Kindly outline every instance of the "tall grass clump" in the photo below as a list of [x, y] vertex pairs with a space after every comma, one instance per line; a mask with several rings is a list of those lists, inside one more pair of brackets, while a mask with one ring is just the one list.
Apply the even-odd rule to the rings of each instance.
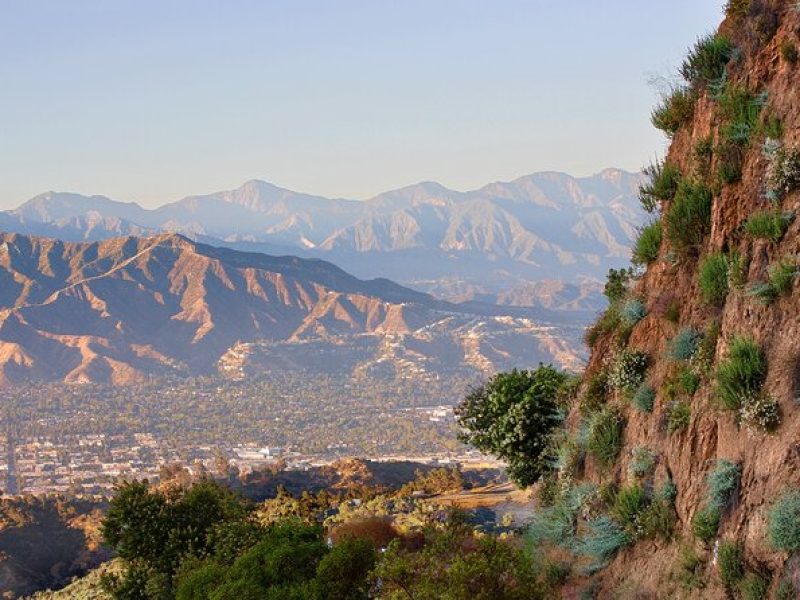
[[721, 581], [731, 591], [744, 576], [744, 571], [742, 563], [742, 548], [738, 543], [730, 541], [724, 541], [720, 543], [717, 553], [717, 564]]
[[653, 111], [651, 115], [652, 124], [670, 137], [674, 136], [684, 124], [688, 123], [693, 118], [697, 96], [695, 92], [687, 87], [678, 86], [672, 89], [670, 93], [663, 96], [660, 102]]
[[632, 259], [633, 264], [644, 266], [652, 263], [657, 259], [663, 236], [662, 229], [660, 223], [656, 221], [643, 226], [639, 231], [639, 235], [634, 245], [632, 252]]
[[709, 542], [715, 538], [718, 530], [721, 517], [721, 511], [715, 507], [705, 506], [698, 511], [694, 516], [692, 522], [692, 532], [697, 538], [705, 542]]
[[712, 193], [706, 185], [700, 182], [682, 181], [678, 187], [674, 200], [666, 217], [666, 233], [669, 240], [678, 252], [684, 253], [700, 245], [710, 230], [711, 221]]
[[768, 596], [769, 589], [770, 585], [768, 580], [764, 576], [759, 573], [749, 571], [739, 583], [738, 588], [742, 600], [765, 600]]
[[648, 499], [645, 490], [641, 484], [634, 483], [620, 489], [615, 496], [614, 503], [611, 509], [611, 514], [617, 523], [627, 530], [635, 532], [638, 528], [640, 515], [648, 503]]
[[663, 161], [659, 161], [644, 168], [644, 174], [650, 179], [639, 187], [639, 200], [644, 209], [650, 213], [655, 212], [662, 202], [673, 200], [682, 176], [680, 169], [676, 165]]
[[729, 287], [729, 282], [728, 278], [729, 270], [729, 263], [725, 254], [721, 253], [715, 253], [707, 256], [701, 261], [698, 271], [698, 283], [702, 299], [708, 304], [720, 306], [724, 303], [728, 293]]
[[754, 95], [744, 87], [726, 83], [721, 88], [717, 96], [721, 115], [723, 119], [723, 124], [720, 130], [720, 142], [717, 149], [717, 153], [719, 160], [719, 178], [724, 183], [735, 183], [741, 179], [742, 167], [746, 148], [749, 144], [752, 137], [759, 127], [759, 118], [767, 97], [763, 95]]
[[644, 382], [634, 393], [631, 399], [631, 404], [638, 410], [642, 412], [648, 413], [652, 412], [656, 396], [655, 390]]
[[673, 339], [670, 341], [667, 353], [669, 358], [680, 361], [692, 359], [698, 351], [703, 340], [703, 333], [690, 327], [685, 327], [680, 329]]
[[800, 551], [800, 489], [792, 489], [783, 493], [773, 504], [768, 513], [767, 520], [767, 536], [770, 543], [775, 549], [790, 552]]
[[782, 214], [776, 211], [764, 211], [752, 214], [744, 224], [744, 230], [751, 238], [769, 240], [773, 242], [779, 242], [786, 232], [795, 215], [791, 214]]
[[609, 390], [608, 373], [605, 369], [601, 369], [588, 377], [584, 391], [580, 401], [579, 407], [582, 414], [588, 414], [598, 409], [606, 403]]
[[667, 412], [667, 429], [670, 434], [678, 433], [684, 430], [689, 426], [691, 418], [691, 408], [688, 402], [681, 400], [677, 400], [670, 403]]
[[589, 418], [587, 431], [586, 450], [602, 467], [609, 467], [615, 462], [622, 447], [624, 424], [624, 420], [618, 411], [611, 407], [604, 407]]
[[725, 74], [726, 65], [731, 60], [734, 48], [730, 41], [724, 36], [717, 34], [712, 34], [698, 40], [694, 47], [690, 50], [680, 69], [681, 74], [688, 83], [696, 88], [701, 88], [707, 85], [721, 80]]
[[763, 304], [768, 305], [775, 301], [780, 296], [789, 294], [793, 287], [794, 281], [798, 274], [798, 267], [792, 262], [784, 259], [769, 267], [767, 281], [754, 284], [749, 289], [748, 294], [759, 299]]
[[716, 372], [717, 396], [723, 408], [738, 411], [746, 397], [758, 394], [765, 380], [767, 372], [767, 363], [762, 351], [751, 337], [736, 336], [731, 343], [727, 358], [720, 363]]

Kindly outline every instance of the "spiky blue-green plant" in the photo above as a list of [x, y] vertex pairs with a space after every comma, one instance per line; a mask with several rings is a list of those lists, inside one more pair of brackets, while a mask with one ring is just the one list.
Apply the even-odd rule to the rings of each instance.
[[646, 307], [642, 301], [638, 299], [633, 299], [626, 301], [620, 310], [620, 315], [623, 321], [624, 322], [629, 325], [633, 325], [637, 323], [645, 317], [647, 313]]
[[602, 515], [586, 523], [586, 530], [576, 543], [575, 548], [577, 554], [591, 558], [593, 562], [589, 567], [590, 572], [599, 569], [606, 565], [611, 558], [622, 548], [630, 543], [631, 539], [621, 526], [608, 516]]
[[708, 504], [722, 510], [725, 508], [732, 499], [738, 487], [740, 478], [740, 466], [727, 459], [720, 459], [707, 477], [707, 494]]
[[668, 356], [675, 360], [689, 360], [695, 355], [699, 348], [703, 338], [702, 332], [690, 327], [685, 327], [680, 329], [673, 339], [670, 342], [668, 350]]
[[767, 522], [767, 531], [770, 544], [776, 549], [794, 552], [800, 550], [800, 489], [791, 489], [779, 497], [769, 510]]
[[639, 410], [647, 413], [652, 412], [656, 396], [655, 390], [647, 384], [642, 384], [633, 395], [631, 399], [632, 405]]

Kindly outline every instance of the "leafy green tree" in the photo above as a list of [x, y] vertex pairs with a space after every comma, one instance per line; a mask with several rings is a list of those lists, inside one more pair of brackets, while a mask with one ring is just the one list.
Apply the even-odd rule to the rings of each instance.
[[545, 456], [551, 431], [559, 422], [558, 400], [561, 387], [567, 383], [568, 376], [552, 367], [541, 365], [534, 371], [518, 370], [497, 374], [483, 385], [473, 389], [456, 408], [457, 422], [465, 429], [460, 435], [461, 440], [484, 452], [491, 453], [506, 461], [509, 476], [521, 486], [527, 486], [537, 481], [548, 468]]

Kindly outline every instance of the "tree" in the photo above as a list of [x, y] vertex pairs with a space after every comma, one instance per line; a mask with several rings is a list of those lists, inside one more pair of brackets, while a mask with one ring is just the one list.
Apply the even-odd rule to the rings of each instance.
[[491, 453], [506, 461], [508, 475], [520, 486], [527, 486], [537, 481], [548, 467], [544, 457], [552, 430], [559, 422], [558, 402], [560, 389], [568, 382], [568, 376], [552, 367], [541, 365], [534, 371], [518, 370], [497, 374], [483, 385], [473, 389], [456, 408], [457, 421], [464, 430], [459, 436], [462, 441], [484, 452]]

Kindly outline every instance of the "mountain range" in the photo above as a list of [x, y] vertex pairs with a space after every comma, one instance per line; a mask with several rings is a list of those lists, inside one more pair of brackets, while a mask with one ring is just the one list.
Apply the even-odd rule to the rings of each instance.
[[251, 180], [235, 190], [189, 197], [152, 209], [103, 197], [47, 191], [12, 210], [0, 212], [0, 230], [77, 241], [95, 241], [121, 236], [139, 236], [173, 232], [204, 243], [249, 251], [326, 259], [361, 278], [384, 277], [452, 301], [478, 300], [527, 306], [553, 304], [553, 281], [564, 287], [565, 307], [592, 308], [598, 304], [599, 282], [607, 269], [625, 264], [637, 228], [644, 220], [635, 197], [643, 176], [609, 168], [593, 176], [580, 178], [556, 172], [542, 172], [460, 193], [431, 181], [383, 193], [365, 201], [328, 198], [291, 191], [263, 181]]
[[[131, 383], [152, 375], [179, 376], [219, 372], [230, 377], [243, 376], [249, 369], [282, 368], [378, 372], [382, 376], [410, 375], [424, 377], [452, 369], [486, 372], [513, 365], [551, 361], [575, 368], [579, 363], [578, 328], [547, 321], [548, 314], [532, 315], [530, 310], [476, 303], [452, 304], [384, 279], [360, 280], [326, 261], [250, 253], [201, 244], [175, 233], [146, 237], [121, 237], [92, 242], [70, 242], [18, 234], [0, 234], [0, 385], [39, 381]], [[315, 360], [327, 356], [336, 360]]]

